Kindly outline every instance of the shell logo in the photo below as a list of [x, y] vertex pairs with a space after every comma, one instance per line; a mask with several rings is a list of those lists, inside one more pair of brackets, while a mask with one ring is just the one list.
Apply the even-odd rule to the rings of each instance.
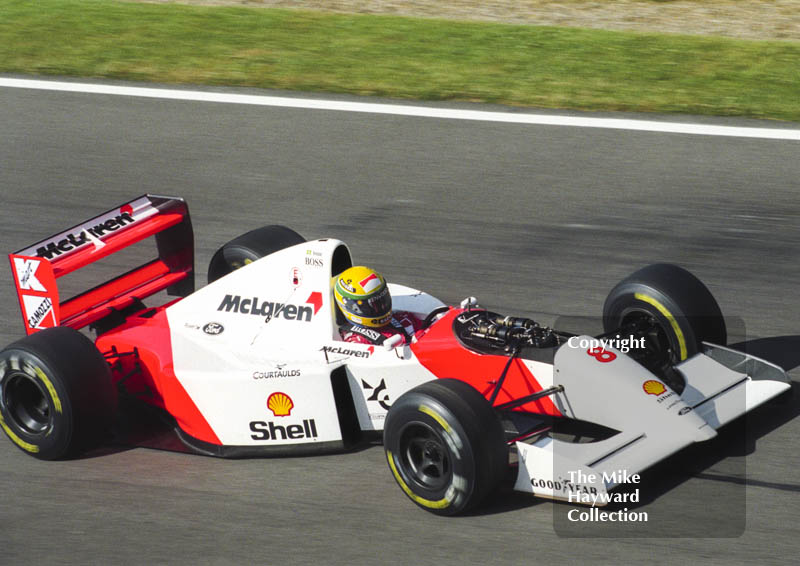
[[279, 417], [289, 416], [294, 406], [292, 399], [287, 394], [280, 392], [275, 392], [270, 395], [267, 401], [267, 406], [272, 412], [274, 416]]
[[654, 395], [658, 396], [666, 392], [666, 388], [661, 382], [654, 380], [649, 380], [643, 383], [643, 389], [646, 393], [650, 395]]

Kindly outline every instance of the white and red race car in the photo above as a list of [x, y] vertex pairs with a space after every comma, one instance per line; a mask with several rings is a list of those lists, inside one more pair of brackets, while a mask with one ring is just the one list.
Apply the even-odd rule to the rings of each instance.
[[[454, 514], [476, 505], [512, 474], [515, 490], [560, 500], [601, 505], [626, 479], [691, 444], [713, 438], [721, 426], [791, 388], [781, 367], [724, 346], [727, 332], [718, 305], [706, 287], [686, 270], [667, 264], [648, 265], [622, 281], [610, 293], [603, 308], [604, 335], [576, 335], [543, 327], [530, 319], [501, 316], [480, 308], [471, 298], [452, 308], [424, 292], [390, 283], [394, 309], [413, 312], [426, 321], [409, 342], [399, 336], [375, 345], [342, 342], [339, 331], [341, 319], [331, 295], [331, 278], [353, 264], [347, 245], [333, 238], [307, 241], [287, 227], [269, 226], [248, 232], [221, 247], [210, 261], [208, 284], [195, 292], [193, 235], [186, 202], [178, 198], [145, 195], [9, 256], [28, 335], [0, 352], [0, 425], [16, 446], [40, 459], [61, 459], [92, 447], [120, 423], [118, 407], [146, 406], [166, 418], [185, 449], [208, 455], [231, 457], [307, 454], [345, 450], [382, 434], [388, 465], [397, 483], [412, 501], [433, 513]], [[149, 237], [155, 237], [157, 258], [67, 300], [59, 297], [58, 278]], [[163, 290], [179, 298], [148, 308], [141, 301]], [[96, 334], [94, 342], [77, 329], [89, 326]]]

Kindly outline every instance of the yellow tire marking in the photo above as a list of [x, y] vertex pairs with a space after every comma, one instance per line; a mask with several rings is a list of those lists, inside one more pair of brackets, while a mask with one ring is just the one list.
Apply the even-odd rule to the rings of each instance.
[[39, 453], [39, 447], [33, 444], [28, 443], [23, 440], [12, 431], [5, 422], [1, 413], [0, 416], [0, 426], [14, 443], [24, 450], [31, 453]]
[[392, 453], [388, 448], [386, 452], [388, 462], [391, 469], [396, 480], [407, 496], [417, 503], [425, 507], [436, 509], [443, 509], [449, 506], [451, 502], [446, 498], [434, 501], [423, 498], [415, 494], [404, 481], [400, 475], [395, 465]]
[[419, 411], [428, 415], [436, 421], [446, 432], [450, 433], [451, 429], [448, 423], [439, 415], [431, 409], [421, 404], [418, 408]]
[[668, 320], [679, 342], [680, 352], [680, 360], [685, 360], [687, 357], [687, 350], [684, 336], [676, 320], [670, 312], [660, 302], [649, 296], [641, 293], [635, 293], [635, 298], [653, 306]]
[[40, 379], [45, 385], [54, 403], [54, 407], [57, 413], [62, 414], [62, 407], [60, 399], [53, 385], [44, 373], [38, 366], [34, 366], [34, 369], [37, 375]]

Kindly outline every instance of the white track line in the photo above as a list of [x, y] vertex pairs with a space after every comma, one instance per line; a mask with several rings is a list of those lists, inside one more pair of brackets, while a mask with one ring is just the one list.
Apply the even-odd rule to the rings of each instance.
[[340, 111], [449, 119], [541, 125], [614, 129], [682, 134], [753, 138], [800, 141], [800, 130], [790, 129], [740, 127], [640, 120], [547, 115], [510, 112], [495, 112], [402, 105], [338, 101], [200, 91], [37, 80], [4, 78], [0, 77], [0, 87], [125, 96], [178, 100]]

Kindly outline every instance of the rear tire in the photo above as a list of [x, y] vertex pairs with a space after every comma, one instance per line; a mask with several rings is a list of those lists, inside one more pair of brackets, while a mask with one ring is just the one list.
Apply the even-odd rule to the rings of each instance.
[[301, 235], [287, 227], [279, 225], [269, 225], [251, 231], [239, 236], [225, 244], [216, 251], [209, 264], [208, 273], [208, 284], [253, 261], [280, 250], [307, 241]]
[[0, 353], [0, 425], [11, 440], [22, 450], [39, 459], [50, 460], [71, 456], [96, 445], [104, 436], [112, 424], [116, 411], [117, 397], [109, 366], [91, 340], [76, 330], [68, 327], [56, 327], [38, 332], [14, 343]]
[[470, 385], [454, 379], [439, 379], [416, 387], [402, 395], [388, 411], [384, 429], [384, 445], [389, 467], [398, 484], [408, 497], [423, 509], [439, 515], [451, 515], [464, 512], [478, 504], [497, 487], [508, 469], [508, 450], [502, 425], [486, 399]]

